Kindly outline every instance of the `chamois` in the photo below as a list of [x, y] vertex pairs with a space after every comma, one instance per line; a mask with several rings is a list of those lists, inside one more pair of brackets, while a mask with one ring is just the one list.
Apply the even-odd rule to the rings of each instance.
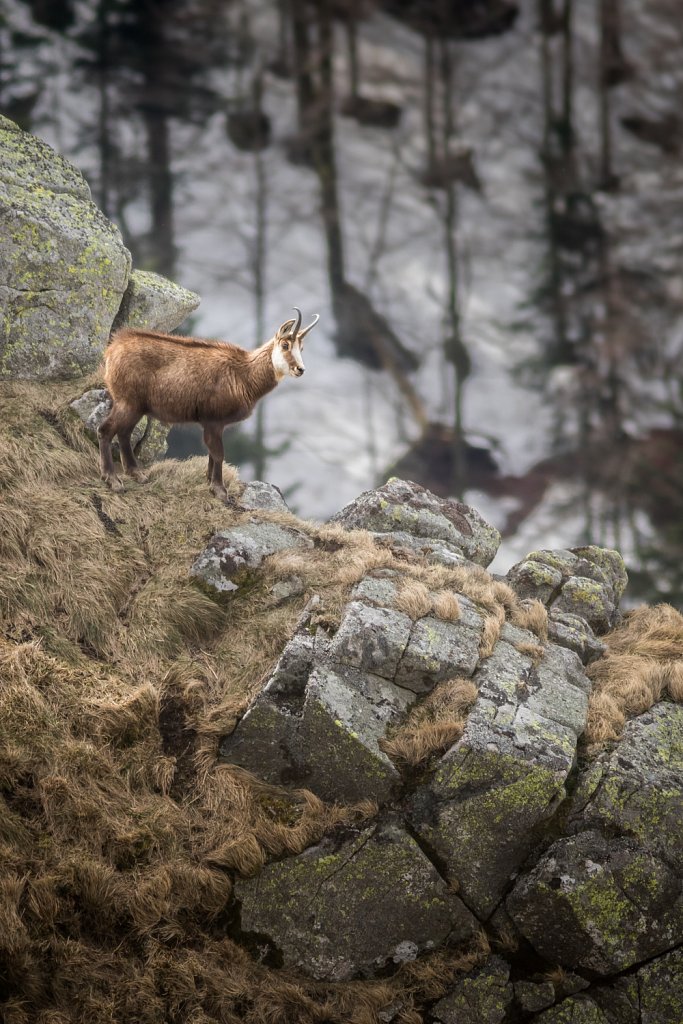
[[104, 355], [104, 381], [113, 401], [112, 409], [98, 429], [101, 476], [114, 491], [124, 490], [114, 468], [111, 446], [113, 436], [117, 434], [124, 473], [141, 482], [146, 482], [131, 447], [132, 430], [143, 415], [150, 415], [167, 424], [198, 422], [203, 428], [203, 439], [209, 453], [207, 476], [212, 493], [224, 502], [228, 499], [223, 480], [223, 431], [226, 425], [246, 419], [262, 397], [274, 389], [285, 376], [301, 377], [305, 371], [301, 353], [305, 336], [318, 321], [318, 313], [308, 326], [301, 331], [302, 312], [294, 306], [298, 316], [284, 322], [273, 337], [255, 350], [249, 351], [231, 343], [125, 328], [114, 333]]

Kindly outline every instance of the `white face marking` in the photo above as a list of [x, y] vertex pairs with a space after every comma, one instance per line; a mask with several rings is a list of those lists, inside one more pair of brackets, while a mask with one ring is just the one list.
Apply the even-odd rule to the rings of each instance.
[[288, 352], [284, 352], [281, 346], [277, 341], [273, 346], [272, 353], [272, 363], [276, 377], [279, 380], [288, 375], [299, 376], [296, 372], [297, 368], [303, 370], [305, 369], [301, 353], [301, 345], [297, 339], [291, 346]]

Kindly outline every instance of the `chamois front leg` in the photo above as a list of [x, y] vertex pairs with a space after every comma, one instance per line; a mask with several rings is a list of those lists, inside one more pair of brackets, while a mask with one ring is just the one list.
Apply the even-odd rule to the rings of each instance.
[[[135, 461], [130, 444], [130, 433], [141, 416], [136, 412], [115, 403], [111, 411], [99, 427], [98, 432], [101, 478], [115, 491], [123, 491], [123, 485], [116, 473], [114, 465], [111, 445], [114, 434], [123, 435], [125, 445], [126, 432], [128, 447], [134, 463]], [[125, 457], [122, 450], [122, 462]]]
[[209, 460], [211, 468], [211, 475], [209, 483], [210, 489], [214, 495], [222, 501], [227, 502], [228, 496], [223, 481], [223, 464], [224, 458], [223, 435], [223, 424], [212, 423], [202, 423], [204, 442], [209, 452]]

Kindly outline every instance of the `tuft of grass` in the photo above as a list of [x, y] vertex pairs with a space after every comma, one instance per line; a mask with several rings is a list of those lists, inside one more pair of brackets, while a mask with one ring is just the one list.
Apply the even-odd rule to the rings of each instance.
[[477, 688], [470, 679], [456, 678], [438, 684], [422, 701], [413, 705], [402, 725], [381, 743], [382, 749], [393, 758], [412, 766], [416, 766], [445, 751], [459, 739], [464, 730], [467, 714], [477, 698]]
[[593, 690], [589, 702], [588, 720], [584, 736], [588, 744], [594, 747], [620, 739], [627, 718], [643, 713], [666, 695], [676, 702], [683, 702], [683, 615], [670, 605], [660, 604], [652, 607], [643, 606], [634, 610], [627, 615], [623, 624], [604, 638], [608, 648], [605, 655], [589, 665], [587, 672], [593, 682]]

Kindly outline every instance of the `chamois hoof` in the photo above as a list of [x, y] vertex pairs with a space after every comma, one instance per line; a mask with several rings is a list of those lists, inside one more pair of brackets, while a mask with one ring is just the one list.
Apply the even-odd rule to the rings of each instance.
[[210, 485], [210, 489], [214, 496], [224, 503], [228, 504], [228, 494], [226, 489], [223, 485], [213, 484]]
[[108, 487], [114, 492], [120, 493], [124, 491], [124, 486], [122, 481], [116, 476], [103, 477], [103, 478]]

